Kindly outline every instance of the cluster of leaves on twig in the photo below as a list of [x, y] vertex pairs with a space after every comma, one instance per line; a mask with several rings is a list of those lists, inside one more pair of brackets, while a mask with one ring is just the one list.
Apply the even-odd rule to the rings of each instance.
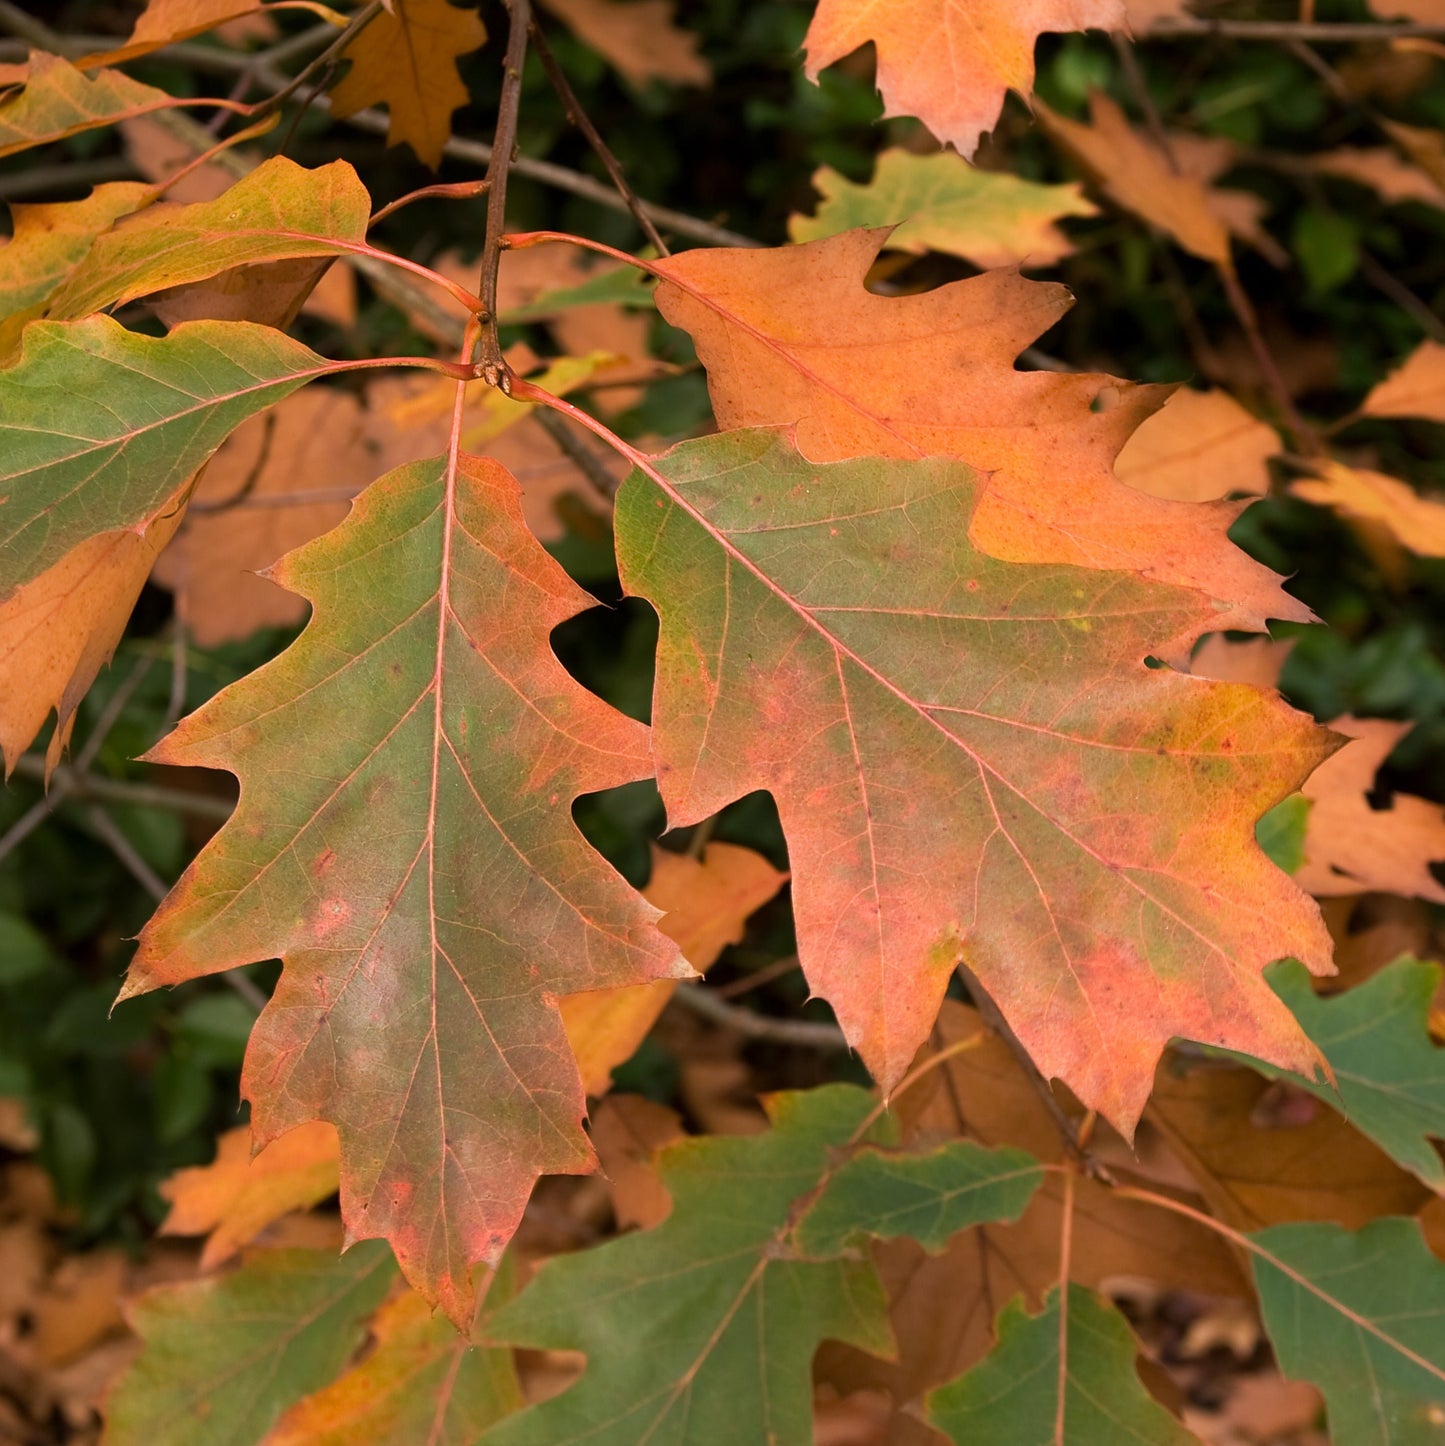
[[[1219, 21], [1095, 0], [1022, 19], [1014, 7], [932, 0], [821, 0], [804, 45], [809, 77], [871, 43], [885, 109], [924, 123], [863, 182], [826, 167], [777, 248], [639, 199], [548, 39], [556, 21], [633, 83], [707, 84], [705, 60], [660, 0], [513, 0], [493, 14], [439, 0], [377, 0], [251, 51], [201, 37], [276, 19], [258, 0], [151, 0], [126, 42], [92, 49], [0, 5], [31, 53], [0, 71], [0, 157], [120, 126], [146, 180], [109, 180], [81, 200], [18, 207], [0, 262], [0, 744], [7, 765], [51, 787], [0, 842], [10, 852], [66, 799], [160, 906], [140, 931], [120, 1000], [229, 971], [254, 1020], [241, 1081], [252, 1118], [211, 1165], [172, 1180], [170, 1230], [209, 1235], [202, 1279], [153, 1291], [132, 1308], [143, 1349], [107, 1402], [107, 1441], [810, 1441], [825, 1400], [853, 1402], [875, 1440], [1196, 1440], [1118, 1307], [1120, 1275], [1254, 1303], [1284, 1374], [1316, 1384], [1338, 1443], [1429, 1440], [1445, 1416], [1445, 1265], [1436, 1258], [1445, 1082], [1431, 1011], [1440, 969], [1317, 904], [1378, 891], [1441, 904], [1445, 819], [1422, 797], [1373, 795], [1403, 725], [1341, 718], [1330, 733], [1279, 694], [1287, 643], [1226, 637], [1312, 623], [1312, 610], [1229, 537], [1251, 499], [1271, 491], [1346, 519], [1380, 573], [1405, 587], [1416, 557], [1445, 555], [1442, 505], [1387, 471], [1367, 429], [1445, 421], [1445, 328], [1398, 276], [1378, 284], [1424, 336], [1348, 414], [1324, 415], [1287, 373], [1239, 257], [1246, 247], [1289, 272], [1258, 195], [1217, 184], [1239, 157], [1228, 141], [1169, 129], [1123, 32], [1255, 38], [1305, 47], [1337, 101], [1348, 86], [1309, 41], [1435, 43], [1431, 0], [1397, 0], [1403, 24]], [[1243, 368], [1257, 388], [1182, 390], [1069, 367], [1035, 345], [1070, 309], [1066, 288], [1022, 274], [1059, 263], [1103, 203], [1181, 254], [1180, 311], [1205, 375]], [[856, 1076], [770, 1094], [739, 1129], [693, 1134], [610, 1089], [648, 1039], [680, 1027], [854, 1064]], [[73, 726], [150, 578], [173, 592], [177, 683], [147, 766], [234, 775], [236, 799], [94, 767], [136, 670], [69, 757]], [[1039, 129], [1093, 189], [968, 164], [1011, 90], [1029, 94], [1039, 30], [1112, 29], [1141, 120], [1096, 93], [1087, 120], [1033, 100]], [[320, 111], [475, 172], [378, 203], [348, 162], [302, 166], [284, 155], [290, 130]], [[1441, 133], [1368, 108], [1380, 144], [1308, 157], [1311, 176], [1363, 180], [1388, 200], [1445, 209]], [[700, 976], [788, 886], [796, 948], [756, 962], [759, 980], [796, 970], [837, 1021], [756, 1011]], [[632, 218], [645, 246], [508, 226], [513, 177], [552, 183]], [[529, 1248], [525, 1220], [603, 1156], [617, 1231], [576, 1251]], [[186, 649], [301, 621], [296, 641], [184, 716]], [[526, 155], [522, 99], [531, 56], [608, 182]], [[109, 804], [221, 822], [171, 889]], [[655, 849], [644, 889], [617, 869], [640, 817], [582, 802], [649, 781], [686, 850]], [[624, 681], [601, 686], [564, 642], [597, 601], [583, 584], [617, 589]], [[220, 1269], [280, 1218], [339, 1193], [348, 1251], [258, 1249]], [[502, 72], [488, 144], [452, 135], [465, 58], [486, 42]], [[397, 221], [445, 205], [475, 218], [480, 258], [410, 254]], [[235, 75], [229, 95], [175, 95], [133, 73], [161, 52]], [[357, 286], [396, 308], [411, 355], [356, 345]], [[668, 426], [655, 396], [686, 374], [691, 344], [712, 413]], [[765, 792], [776, 807], [784, 858], [721, 836]], [[1292, 248], [1322, 287], [1341, 238], [1319, 233]], [[1229, 321], [1234, 360], [1189, 293], [1203, 284]], [[16, 981], [53, 967], [30, 935]], [[242, 970], [282, 961], [270, 992]], [[535, 1361], [572, 1362], [563, 1390]]]

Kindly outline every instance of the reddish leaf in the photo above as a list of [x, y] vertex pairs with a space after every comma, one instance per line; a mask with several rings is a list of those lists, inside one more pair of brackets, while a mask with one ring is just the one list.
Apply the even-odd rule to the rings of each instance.
[[1123, 0], [1043, 0], [1027, 7], [995, 0], [879, 0], [863, 6], [848, 0], [821, 0], [805, 41], [807, 75], [814, 80], [822, 69], [871, 41], [877, 53], [877, 83], [889, 115], [915, 115], [939, 137], [969, 157], [983, 133], [994, 126], [1009, 88], [1027, 96], [1034, 81], [1033, 47], [1040, 33], [1091, 28], [1119, 29], [1124, 26]]
[[584, 1093], [557, 1013], [557, 996], [688, 973], [675, 948], [653, 925], [657, 914], [587, 846], [566, 811], [575, 796], [648, 774], [647, 731], [578, 687], [549, 649], [550, 630], [592, 603], [524, 530], [515, 481], [495, 463], [465, 457], [404, 466], [367, 489], [339, 529], [282, 560], [272, 576], [313, 603], [313, 620], [293, 648], [195, 713], [150, 755], [155, 761], [230, 769], [241, 778], [241, 803], [142, 933], [124, 996], [271, 956], [285, 959], [282, 981], [254, 1031], [242, 1081], [261, 1143], [313, 1118], [331, 1119], [341, 1135], [341, 1204], [351, 1238], [386, 1236], [409, 1279], [461, 1324], [471, 1316], [471, 1265], [500, 1256], [539, 1173], [588, 1171], [594, 1158], [580, 1126]]
[[625, 587], [651, 600], [661, 617], [653, 748], [671, 825], [691, 824], [755, 789], [773, 792], [789, 844], [801, 964], [882, 1086], [895, 1085], [933, 1025], [949, 976], [961, 959], [981, 978], [1046, 1076], [1057, 1076], [1128, 1135], [1146, 1101], [1161, 1048], [1174, 1035], [1224, 1043], [1269, 1060], [1298, 1059], [1311, 1076], [1320, 1057], [1260, 975], [1265, 963], [1287, 954], [1328, 973], [1331, 945], [1316, 907], [1256, 846], [1253, 823], [1329, 752], [1329, 736], [1270, 694], [1145, 666], [1155, 638], [1195, 635], [1209, 626], [1212, 608], [1192, 592], [1100, 571], [1000, 563], [970, 548], [966, 535], [981, 484], [958, 462], [809, 464], [774, 433], [752, 431], [679, 446], [660, 465], [661, 484], [634, 472], [617, 500], [618, 547]]
[[[1281, 590], [1277, 577], [1232, 546], [1225, 533], [1242, 504], [1190, 504], [1144, 497], [1114, 480], [1109, 466], [1135, 427], [1164, 401], [1167, 391], [1099, 375], [1015, 371], [1012, 359], [1065, 312], [1071, 302], [1066, 288], [998, 270], [918, 296], [884, 298], [866, 291], [863, 280], [885, 233], [855, 230], [817, 243], [774, 250], [698, 250], [662, 261], [657, 303], [664, 316], [692, 334], [707, 372], [715, 410], [721, 426], [796, 425], [799, 450], [819, 462], [869, 454], [905, 458], [948, 453], [992, 474], [970, 525], [973, 543], [997, 558], [1141, 571], [1145, 576], [1194, 588], [1215, 601], [1214, 627], [1261, 631], [1268, 617], [1308, 620], [1311, 612]], [[1183, 657], [1178, 640], [1159, 638], [1154, 649], [1162, 656]]]

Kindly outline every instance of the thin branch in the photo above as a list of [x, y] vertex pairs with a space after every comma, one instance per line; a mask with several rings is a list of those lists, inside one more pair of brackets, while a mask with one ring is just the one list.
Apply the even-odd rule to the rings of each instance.
[[138, 852], [125, 835], [99, 804], [87, 804], [84, 810], [87, 819], [96, 833], [126, 869], [157, 902], [164, 898], [169, 888]]
[[110, 157], [91, 160], [77, 160], [49, 166], [34, 166], [11, 175], [0, 177], [0, 198], [10, 200], [48, 193], [71, 187], [88, 187], [101, 182], [139, 178], [138, 168], [126, 157]]
[[[61, 764], [53, 770], [49, 795], [57, 804], [65, 798], [93, 799], [153, 808], [224, 822], [233, 813], [234, 803], [211, 795], [189, 792], [164, 786], [110, 779], [103, 776], [78, 774], [71, 765]], [[45, 760], [40, 754], [26, 754], [17, 761], [15, 773], [41, 782], [45, 772]]]
[[575, 434], [562, 418], [545, 408], [540, 407], [533, 409], [532, 417], [550, 437], [566, 457], [578, 470], [593, 490], [609, 503], [614, 500], [620, 483], [608, 468], [605, 460]]
[[713, 988], [715, 998], [730, 1000], [761, 987], [789, 974], [800, 968], [800, 961], [796, 953], [775, 960], [771, 963], [727, 985]]
[[1277, 41], [1300, 40], [1312, 43], [1371, 43], [1388, 44], [1396, 40], [1437, 38], [1445, 36], [1445, 24], [1404, 23], [1384, 24], [1347, 22], [1208, 20], [1180, 16], [1158, 22], [1141, 35], [1140, 39], [1165, 40], [1206, 36], [1255, 41]]
[[[258, 119], [278, 108], [313, 76], [323, 72], [333, 64], [351, 43], [382, 10], [384, 0], [371, 0], [368, 4], [352, 18], [334, 41], [268, 98], [252, 107], [250, 112], [253, 119]], [[260, 67], [253, 62], [251, 73], [259, 73]]]
[[531, 23], [531, 36], [534, 48], [555, 91], [562, 102], [569, 121], [581, 132], [606, 170], [615, 188], [650, 244], [664, 257], [671, 254], [644, 206], [625, 178], [620, 164], [583, 108], [560, 65], [553, 54], [540, 26], [534, 18]]
[[497, 324], [497, 299], [500, 258], [504, 245], [507, 182], [516, 146], [522, 82], [530, 18], [530, 0], [508, 0], [509, 26], [503, 80], [492, 151], [486, 176], [487, 204], [480, 287], [482, 333], [476, 373], [490, 385], [505, 389], [511, 371], [503, 356]]
[[719, 999], [716, 994], [697, 984], [684, 984], [674, 992], [673, 1002], [718, 1026], [735, 1031], [747, 1038], [799, 1046], [817, 1050], [847, 1050], [849, 1046], [841, 1030], [835, 1025], [812, 1021], [783, 1019], [762, 1015]]

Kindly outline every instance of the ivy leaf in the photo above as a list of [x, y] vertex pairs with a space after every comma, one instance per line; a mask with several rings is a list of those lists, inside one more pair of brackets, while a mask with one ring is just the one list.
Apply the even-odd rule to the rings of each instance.
[[[1429, 1026], [1430, 1009], [1443, 975], [1439, 965], [1403, 957], [1352, 989], [1325, 998], [1314, 994], [1307, 971], [1294, 960], [1283, 961], [1269, 970], [1268, 981], [1320, 1049], [1334, 1074], [1336, 1089], [1323, 1082], [1288, 1076], [1291, 1081], [1344, 1112], [1349, 1121], [1437, 1193], [1445, 1193], [1445, 1167], [1431, 1139], [1445, 1139], [1445, 1051], [1433, 1044]], [[1280, 1071], [1264, 1070], [1270, 1077], [1281, 1078]]]
[[1254, 1234], [1254, 1271], [1266, 1328], [1284, 1374], [1316, 1384], [1325, 1396], [1332, 1440], [1341, 1443], [1379, 1443], [1383, 1446], [1426, 1446], [1439, 1440], [1441, 1415], [1445, 1412], [1445, 1266], [1428, 1250], [1416, 1220], [1391, 1218], [1379, 1220], [1354, 1233], [1329, 1224], [1282, 1225]]
[[788, 233], [796, 243], [815, 240], [854, 228], [897, 224], [888, 236], [887, 249], [919, 254], [932, 250], [958, 256], [982, 269], [1009, 265], [1046, 266], [1073, 252], [1072, 243], [1053, 223], [1063, 216], [1089, 216], [1097, 213], [1076, 184], [1040, 185], [1005, 173], [978, 171], [952, 152], [921, 156], [893, 148], [879, 155], [872, 182], [859, 186], [831, 167], [822, 167], [811, 179], [823, 199], [814, 216], [791, 216]]
[[1320, 1055], [1260, 976], [1265, 963], [1289, 953], [1325, 973], [1333, 952], [1316, 905], [1258, 849], [1253, 824], [1327, 753], [1329, 736], [1270, 693], [1145, 666], [1153, 639], [1200, 630], [1210, 609], [1194, 592], [1100, 571], [1000, 563], [969, 546], [968, 526], [983, 485], [965, 465], [944, 459], [910, 464], [868, 459], [819, 467], [773, 432], [730, 433], [675, 448], [659, 465], [658, 481], [634, 471], [618, 497], [616, 527], [623, 586], [651, 602], [661, 616], [653, 747], [671, 825], [695, 822], [754, 789], [773, 793], [788, 841], [801, 963], [814, 990], [830, 1001], [848, 1038], [885, 1089], [897, 1083], [932, 1027], [950, 976], [961, 959], [979, 976], [1038, 1065], [1128, 1133], [1144, 1105], [1162, 1047], [1174, 1035], [1221, 1043], [1312, 1074]]
[[342, 160], [309, 171], [284, 157], [271, 157], [214, 200], [181, 206], [159, 203], [98, 240], [52, 299], [47, 314], [54, 320], [75, 319], [165, 288], [204, 280], [235, 267], [302, 258], [328, 257], [364, 248], [371, 200], [352, 167]]
[[486, 31], [475, 9], [455, 6], [448, 0], [395, 0], [359, 33], [343, 53], [351, 68], [331, 92], [332, 113], [341, 119], [374, 105], [386, 105], [390, 114], [388, 145], [408, 143], [423, 162], [434, 170], [439, 166], [446, 141], [450, 138], [452, 113], [470, 99], [456, 64], [457, 58], [475, 50], [486, 41]]
[[1054, 1289], [1039, 1315], [1028, 1315], [1022, 1297], [1015, 1297], [998, 1316], [999, 1343], [989, 1357], [958, 1380], [929, 1394], [928, 1420], [958, 1445], [987, 1442], [992, 1446], [1033, 1446], [1046, 1440], [1057, 1446], [1119, 1446], [1130, 1441], [1145, 1446], [1197, 1446], [1197, 1439], [1147, 1393], [1136, 1373], [1137, 1342], [1121, 1314], [1092, 1292], [1070, 1284], [1065, 1315], [1062, 1292]]
[[286, 653], [210, 701], [149, 755], [153, 761], [228, 769], [241, 779], [241, 802], [143, 931], [122, 997], [260, 959], [282, 957], [285, 972], [253, 1033], [242, 1080], [258, 1144], [317, 1117], [333, 1122], [341, 1138], [341, 1206], [351, 1239], [385, 1235], [408, 1279], [461, 1325], [471, 1319], [473, 1263], [496, 1260], [515, 1229], [538, 1174], [590, 1170], [581, 1082], [558, 1015], [557, 996], [689, 973], [649, 907], [586, 843], [567, 812], [574, 797], [648, 775], [647, 730], [577, 686], [549, 649], [550, 630], [593, 603], [526, 532], [516, 481], [495, 462], [465, 457], [406, 465], [366, 489], [341, 527], [284, 558], [270, 576], [312, 602], [313, 621]]
[[[796, 426], [798, 448], [816, 462], [871, 455], [910, 459], [946, 453], [991, 474], [969, 529], [974, 545], [1000, 559], [1139, 571], [1149, 578], [1193, 588], [1212, 601], [1211, 628], [1262, 631], [1268, 617], [1309, 621], [1310, 611], [1281, 590], [1279, 578], [1235, 548], [1226, 532], [1245, 504], [1222, 502], [1200, 505], [1144, 496], [1114, 479], [1109, 466], [1136, 426], [1164, 402], [1168, 391], [1100, 375], [1015, 370], [1018, 352], [1056, 322], [1072, 304], [1066, 288], [997, 270], [916, 296], [884, 297], [870, 293], [863, 282], [885, 233], [860, 229], [810, 244], [772, 250], [695, 250], [655, 264], [664, 279], [655, 296], [663, 317], [692, 334], [721, 427]], [[1182, 662], [1195, 638], [1153, 639], [1155, 654]]]
[[560, 1446], [578, 1440], [632, 1446], [642, 1440], [686, 1440], [690, 1446], [771, 1441], [806, 1444], [812, 1438], [809, 1364], [820, 1339], [844, 1340], [877, 1354], [892, 1349], [882, 1292], [866, 1259], [807, 1260], [786, 1242], [794, 1203], [827, 1179], [830, 1149], [842, 1147], [867, 1120], [873, 1100], [859, 1088], [835, 1085], [766, 1099], [772, 1129], [756, 1136], [691, 1138], [663, 1151], [657, 1161], [674, 1206], [666, 1221], [654, 1228], [546, 1262], [518, 1299], [498, 1312], [488, 1329], [489, 1338], [514, 1344], [584, 1351], [589, 1365], [580, 1382], [560, 1395], [503, 1423], [484, 1438], [488, 1446]]
[[396, 1274], [385, 1246], [363, 1243], [339, 1257], [326, 1251], [282, 1250], [263, 1252], [232, 1274], [150, 1290], [129, 1308], [130, 1323], [143, 1342], [142, 1352], [108, 1398], [105, 1446], [233, 1446], [260, 1440], [288, 1406], [331, 1381], [364, 1339], [363, 1323], [387, 1293]]
[[89, 129], [188, 103], [152, 86], [145, 85], [116, 70], [102, 69], [89, 76], [62, 58], [42, 51], [31, 51], [25, 88], [0, 100], [0, 157], [62, 139]]
[[878, 0], [863, 6], [848, 0], [821, 0], [805, 40], [806, 74], [815, 81], [820, 70], [871, 41], [877, 55], [877, 84], [885, 103], [885, 114], [916, 116], [942, 141], [953, 144], [964, 157], [972, 156], [982, 134], [995, 126], [1009, 88], [1027, 97], [1034, 81], [1033, 49], [1043, 32], [1125, 28], [1123, 0], [1050, 0], [1023, 8], [1004, 0], [970, 0], [966, 7], [957, 0]]

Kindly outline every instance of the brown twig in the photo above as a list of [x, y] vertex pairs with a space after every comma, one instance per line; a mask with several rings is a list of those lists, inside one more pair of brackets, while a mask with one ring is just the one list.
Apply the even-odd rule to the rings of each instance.
[[1396, 40], [1445, 37], [1445, 24], [1400, 23], [1393, 24], [1299, 21], [1210, 20], [1179, 16], [1154, 24], [1140, 39], [1161, 40], [1207, 36], [1234, 39], [1262, 41], [1300, 40], [1315, 43], [1389, 43]]
[[[80, 776], [71, 765], [61, 764], [52, 771], [51, 792], [61, 789], [66, 797], [99, 799], [133, 806], [154, 808], [219, 821], [229, 819], [235, 803], [208, 794], [194, 793], [162, 786], [112, 779], [91, 774]], [[46, 760], [38, 754], [26, 754], [17, 761], [15, 772], [21, 776], [43, 780]]]
[[497, 324], [497, 301], [500, 258], [504, 246], [507, 185], [516, 145], [522, 81], [530, 18], [530, 0], [508, 0], [509, 26], [503, 80], [492, 151], [486, 176], [487, 192], [486, 224], [479, 291], [482, 300], [480, 352], [477, 363], [477, 374], [490, 385], [507, 391], [511, 371], [503, 356]]
[[530, 31], [534, 49], [553, 88], [561, 100], [570, 123], [578, 129], [596, 154], [647, 240], [664, 257], [671, 254], [646, 209], [625, 178], [620, 164], [582, 107], [565, 74], [552, 52], [540, 25], [534, 17], [531, 22]]
[[[328, 70], [351, 43], [383, 9], [383, 0], [369, 0], [368, 4], [352, 18], [336, 39], [270, 96], [252, 107], [250, 113], [253, 119], [258, 119], [277, 109], [313, 77]], [[260, 65], [253, 65], [252, 72], [259, 75]]]
[[752, 991], [800, 969], [800, 961], [796, 953], [778, 959], [727, 985], [713, 988], [715, 998], [730, 1000]]
[[698, 984], [684, 984], [674, 992], [673, 1002], [718, 1026], [735, 1031], [747, 1038], [800, 1046], [817, 1050], [847, 1050], [849, 1046], [841, 1030], [835, 1025], [816, 1021], [783, 1019], [760, 1014], [724, 1001], [713, 992]]

